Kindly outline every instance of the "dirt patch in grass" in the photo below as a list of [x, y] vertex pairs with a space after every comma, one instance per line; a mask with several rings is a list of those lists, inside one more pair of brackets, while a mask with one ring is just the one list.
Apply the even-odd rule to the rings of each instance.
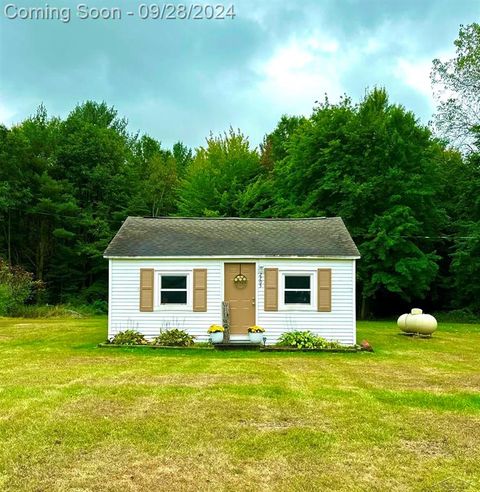
[[414, 441], [402, 440], [401, 445], [408, 451], [417, 454], [419, 458], [432, 457], [445, 457], [452, 456], [449, 446], [448, 440], [445, 438], [437, 441]]

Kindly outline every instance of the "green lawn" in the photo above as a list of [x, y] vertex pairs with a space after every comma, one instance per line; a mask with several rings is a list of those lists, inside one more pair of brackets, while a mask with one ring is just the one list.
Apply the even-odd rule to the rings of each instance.
[[359, 323], [359, 340], [366, 337], [376, 349], [375, 353], [332, 354], [270, 353], [162, 350], [102, 349], [95, 346], [106, 337], [106, 319], [56, 320], [0, 319], [0, 490], [38, 491], [229, 490], [363, 490], [367, 491], [440, 490], [480, 490], [480, 325], [442, 324], [433, 339], [414, 339], [399, 335], [394, 322]]

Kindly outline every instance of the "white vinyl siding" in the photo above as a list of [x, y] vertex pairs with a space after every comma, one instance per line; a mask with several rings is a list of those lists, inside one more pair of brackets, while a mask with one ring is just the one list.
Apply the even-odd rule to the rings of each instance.
[[[278, 267], [279, 277], [279, 294], [281, 302], [278, 311], [268, 311], [258, 310], [257, 315], [257, 324], [267, 330], [267, 343], [274, 343], [283, 331], [304, 330], [309, 330], [329, 340], [337, 340], [343, 344], [350, 345], [356, 343], [355, 327], [356, 323], [354, 294], [355, 292], [354, 277], [355, 260], [313, 260], [291, 259], [259, 259], [256, 264], [265, 268]], [[314, 276], [311, 284], [313, 308], [307, 305], [300, 306], [296, 309], [291, 305], [283, 306], [283, 299], [282, 278], [285, 273], [299, 273], [302, 272], [310, 272]], [[330, 268], [332, 272], [332, 312], [317, 312], [316, 307], [316, 277], [318, 268]], [[263, 306], [264, 288], [257, 289], [257, 306]]]
[[[161, 329], [180, 328], [197, 337], [197, 341], [208, 341], [207, 329], [212, 324], [222, 324], [223, 278], [225, 259], [110, 259], [109, 324], [109, 336], [128, 328], [137, 329], [150, 338], [157, 336]], [[329, 340], [337, 340], [344, 344], [355, 344], [355, 260], [327, 260], [284, 258], [267, 259], [263, 258], [251, 258], [244, 261], [257, 263], [255, 283], [256, 287], [256, 324], [265, 328], [268, 344], [275, 343], [282, 332], [292, 330], [309, 330]], [[194, 312], [190, 302], [192, 295], [191, 280], [187, 283], [189, 290], [187, 297], [190, 305], [155, 305], [153, 312], [139, 312], [140, 268], [155, 268], [155, 300], [158, 300], [158, 273], [187, 274], [191, 278], [195, 268], [207, 268], [207, 312]], [[311, 275], [311, 295], [312, 305], [284, 305], [283, 277], [285, 273], [291, 273]], [[330, 268], [332, 272], [332, 312], [317, 312], [316, 307], [317, 300], [316, 289], [316, 276], [318, 268]], [[264, 279], [263, 270], [258, 267], [271, 268], [278, 268], [278, 292], [279, 298], [278, 311], [264, 311]]]
[[[223, 262], [215, 260], [118, 260], [110, 259], [111, 271], [109, 333], [109, 337], [128, 328], [138, 329], [149, 338], [156, 337], [161, 329], [180, 328], [197, 337], [197, 341], [206, 341], [208, 337], [206, 331], [211, 324], [221, 324], [222, 318], [221, 311]], [[187, 294], [189, 305], [170, 305], [166, 304], [159, 306], [158, 302], [159, 296], [158, 274], [172, 273], [187, 274], [192, 277], [194, 268], [204, 268], [208, 270], [207, 277], [207, 312], [194, 312], [191, 305], [192, 293], [191, 281], [187, 283], [190, 290]], [[156, 301], [153, 312], [140, 312], [138, 308], [139, 288], [139, 268], [155, 268], [155, 297]]]

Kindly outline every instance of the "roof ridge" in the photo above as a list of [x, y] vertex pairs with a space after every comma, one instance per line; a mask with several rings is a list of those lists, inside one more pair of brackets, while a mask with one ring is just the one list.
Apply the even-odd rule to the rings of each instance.
[[323, 216], [317, 217], [280, 217], [276, 218], [272, 217], [271, 218], [249, 217], [183, 217], [161, 216], [128, 216], [127, 219], [141, 219], [170, 220], [206, 220], [211, 221], [215, 220], [256, 221], [294, 221], [319, 220], [342, 219], [338, 216], [328, 217]]

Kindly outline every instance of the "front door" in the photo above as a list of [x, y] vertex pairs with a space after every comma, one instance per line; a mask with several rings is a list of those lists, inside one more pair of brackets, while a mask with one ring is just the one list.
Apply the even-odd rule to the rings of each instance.
[[230, 333], [234, 335], [246, 335], [248, 327], [255, 325], [255, 264], [249, 263], [225, 263], [224, 288], [224, 300], [229, 302], [230, 312]]

